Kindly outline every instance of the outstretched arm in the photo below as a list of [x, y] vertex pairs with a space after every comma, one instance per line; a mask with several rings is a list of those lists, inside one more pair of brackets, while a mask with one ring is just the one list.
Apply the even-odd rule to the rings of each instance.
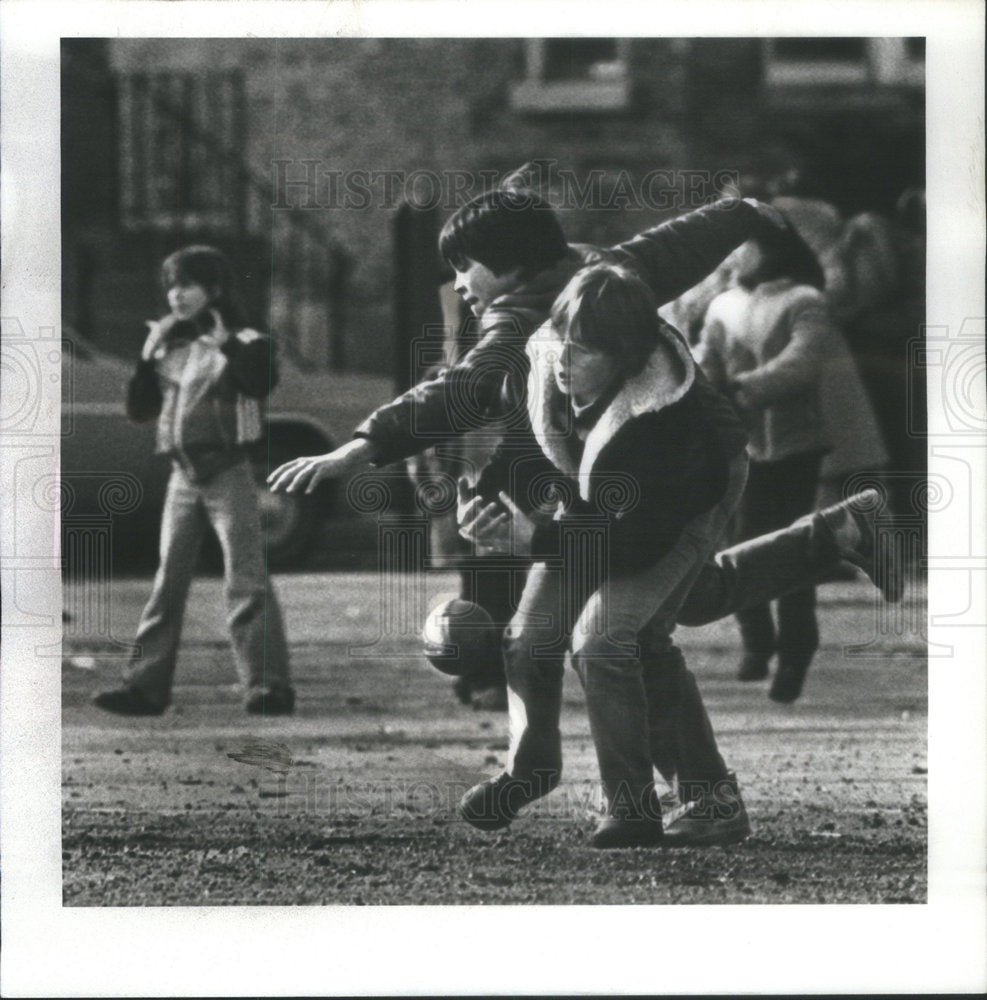
[[375, 461], [376, 453], [372, 442], [362, 438], [357, 438], [325, 455], [299, 457], [283, 464], [268, 476], [267, 481], [272, 491], [293, 493], [303, 491], [310, 494], [322, 480], [344, 477], [362, 471]]
[[671, 301], [694, 286], [714, 270], [734, 249], [755, 235], [764, 227], [787, 228], [789, 224], [775, 208], [752, 199], [724, 199], [662, 224], [612, 248], [651, 288], [659, 306]]
[[[504, 416], [504, 384], [513, 385], [516, 394], [523, 394], [528, 367], [525, 345], [530, 334], [547, 316], [523, 315], [492, 306], [482, 318], [482, 338], [462, 359], [446, 368], [435, 378], [421, 382], [391, 402], [378, 408], [355, 431], [356, 436], [372, 440], [376, 450], [375, 464], [385, 465], [408, 457], [438, 443], [482, 427]], [[513, 402], [520, 404], [523, 395]]]

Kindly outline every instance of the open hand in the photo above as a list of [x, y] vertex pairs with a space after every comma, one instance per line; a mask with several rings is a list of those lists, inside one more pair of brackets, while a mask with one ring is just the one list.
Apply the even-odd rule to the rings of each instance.
[[273, 471], [266, 479], [272, 492], [298, 492], [303, 490], [310, 494], [323, 480], [340, 478], [360, 470], [372, 460], [372, 446], [367, 440], [358, 438], [325, 455], [305, 456], [288, 461]]
[[468, 500], [465, 495], [465, 480], [461, 479], [459, 484], [460, 492], [460, 502], [457, 513], [460, 526], [459, 533], [463, 538], [496, 553], [503, 554], [526, 554], [530, 552], [531, 541], [535, 526], [534, 522], [501, 490], [498, 501], [485, 502], [481, 496]]

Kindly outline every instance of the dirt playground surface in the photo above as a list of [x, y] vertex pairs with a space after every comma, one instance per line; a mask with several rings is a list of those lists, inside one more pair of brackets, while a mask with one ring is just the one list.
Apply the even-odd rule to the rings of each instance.
[[[380, 586], [373, 573], [279, 577], [299, 701], [296, 715], [287, 719], [249, 717], [241, 710], [229, 649], [224, 638], [220, 580], [200, 580], [192, 592], [172, 708], [159, 719], [123, 719], [101, 713], [88, 703], [93, 691], [116, 682], [119, 666], [92, 637], [67, 632], [63, 685], [63, 899], [66, 906], [417, 904], [916, 903], [926, 902], [926, 664], [917, 627], [925, 612], [914, 596], [890, 620], [880, 617], [865, 582], [829, 585], [819, 591], [822, 644], [801, 700], [795, 706], [776, 706], [766, 698], [766, 683], [739, 684], [734, 622], [677, 633], [690, 665], [697, 673], [724, 756], [738, 775], [754, 831], [746, 842], [729, 848], [597, 851], [587, 845], [600, 810], [595, 761], [578, 680], [567, 671], [563, 726], [566, 771], [561, 788], [525, 812], [508, 831], [490, 835], [472, 829], [456, 817], [455, 805], [465, 788], [504, 766], [506, 718], [465, 708], [452, 700], [449, 681], [426, 664], [409, 634], [380, 642]], [[113, 582], [113, 634], [131, 637], [148, 580]], [[453, 577], [435, 574], [427, 600], [455, 589]], [[847, 657], [844, 646], [867, 644], [868, 657]]]

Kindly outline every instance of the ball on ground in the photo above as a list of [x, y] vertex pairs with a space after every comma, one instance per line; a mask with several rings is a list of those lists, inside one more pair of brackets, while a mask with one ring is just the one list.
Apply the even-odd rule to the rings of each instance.
[[430, 612], [423, 627], [422, 636], [424, 653], [429, 662], [441, 672], [454, 676], [465, 676], [474, 672], [490, 657], [498, 641], [498, 631], [489, 615], [482, 607], [470, 601], [454, 598], [439, 605]]

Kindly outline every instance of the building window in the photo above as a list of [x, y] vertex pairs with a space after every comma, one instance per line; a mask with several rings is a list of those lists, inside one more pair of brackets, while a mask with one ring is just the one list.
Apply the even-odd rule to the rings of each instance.
[[922, 86], [924, 82], [924, 38], [788, 38], [764, 41], [764, 80], [768, 86], [869, 85], [892, 86]]
[[526, 39], [524, 80], [514, 85], [511, 91], [511, 105], [515, 110], [534, 113], [619, 111], [628, 107], [630, 101], [629, 40], [597, 38]]
[[195, 73], [156, 73], [128, 73], [121, 76], [119, 90], [121, 205], [124, 226], [135, 228], [241, 231], [245, 223], [245, 195], [242, 159], [245, 142], [243, 78], [236, 72]]

